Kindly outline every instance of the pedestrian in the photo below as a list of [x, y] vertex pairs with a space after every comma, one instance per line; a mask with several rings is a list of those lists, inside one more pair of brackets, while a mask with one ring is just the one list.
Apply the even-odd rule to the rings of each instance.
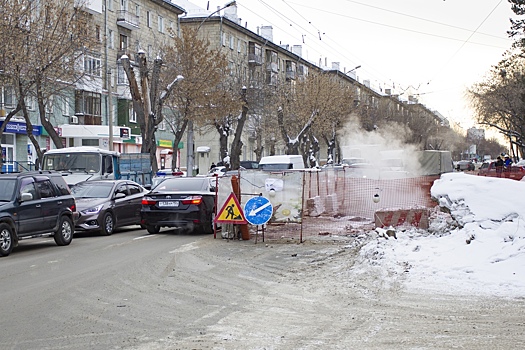
[[210, 167], [210, 170], [214, 169], [216, 166], [216, 165], [213, 161]]
[[512, 161], [508, 155], [506, 153], [504, 161], [504, 165], [505, 177], [510, 177], [511, 167], [513, 162]]
[[497, 158], [497, 162], [496, 160], [495, 165], [497, 177], [501, 177], [501, 176], [503, 169], [504, 165], [504, 161], [502, 160], [501, 156], [498, 156]]

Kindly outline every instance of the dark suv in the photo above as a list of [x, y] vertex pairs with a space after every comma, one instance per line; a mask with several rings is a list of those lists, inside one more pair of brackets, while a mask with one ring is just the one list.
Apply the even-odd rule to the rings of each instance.
[[18, 240], [48, 235], [53, 235], [56, 244], [60, 246], [69, 245], [73, 237], [75, 220], [78, 216], [75, 200], [71, 194], [68, 186], [60, 173], [45, 171], [29, 172], [6, 174], [0, 174], [0, 256], [6, 256], [10, 254], [13, 248], [17, 246]]

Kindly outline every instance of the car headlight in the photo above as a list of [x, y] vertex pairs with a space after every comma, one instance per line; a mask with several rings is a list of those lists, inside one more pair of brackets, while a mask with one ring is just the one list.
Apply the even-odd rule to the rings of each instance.
[[80, 210], [81, 214], [86, 215], [97, 214], [102, 209], [103, 205], [102, 204], [95, 207], [89, 208], [81, 211]]

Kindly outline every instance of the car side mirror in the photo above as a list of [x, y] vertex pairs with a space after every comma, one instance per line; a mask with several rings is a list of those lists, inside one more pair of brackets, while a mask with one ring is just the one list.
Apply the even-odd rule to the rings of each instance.
[[124, 198], [127, 196], [124, 193], [120, 192], [119, 192], [115, 194], [114, 198], [117, 199]]
[[21, 200], [21, 202], [30, 201], [33, 199], [33, 195], [30, 193], [22, 193], [21, 196], [20, 202]]

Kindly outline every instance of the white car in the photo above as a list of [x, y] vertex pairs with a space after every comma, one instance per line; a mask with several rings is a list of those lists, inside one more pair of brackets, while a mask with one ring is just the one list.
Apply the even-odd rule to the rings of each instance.
[[217, 176], [221, 177], [225, 175], [226, 171], [226, 167], [224, 166], [217, 166], [213, 168], [208, 172], [207, 176]]

